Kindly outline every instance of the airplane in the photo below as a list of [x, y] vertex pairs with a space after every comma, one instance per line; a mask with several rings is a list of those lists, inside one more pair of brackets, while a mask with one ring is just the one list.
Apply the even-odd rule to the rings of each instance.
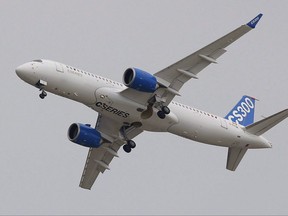
[[233, 109], [223, 118], [219, 116], [173, 101], [175, 96], [180, 96], [179, 91], [184, 84], [191, 79], [198, 79], [198, 73], [212, 63], [217, 63], [217, 59], [226, 52], [225, 48], [251, 30], [255, 28], [262, 16], [260, 13], [254, 19], [183, 59], [152, 75], [140, 69], [131, 67], [126, 70], [123, 75], [123, 84], [85, 71], [72, 66], [54, 61], [41, 59], [31, 61], [16, 67], [16, 74], [24, 81], [40, 90], [40, 98], [44, 99], [48, 92], [79, 102], [99, 113], [95, 127], [91, 127], [91, 124], [74, 123], [69, 127], [67, 135], [69, 140], [85, 147], [89, 148], [88, 154], [80, 182], [79, 187], [90, 190], [99, 174], [110, 169], [109, 165], [113, 158], [118, 156], [118, 150], [122, 147], [125, 152], [129, 153], [137, 146], [133, 139], [143, 131], [162, 132], [168, 132], [198, 142], [228, 148], [226, 168], [234, 172], [248, 149], [272, 148], [271, 142], [264, 138], [263, 134], [288, 116], [288, 108], [282, 111], [254, 123], [255, 98], [244, 95]]

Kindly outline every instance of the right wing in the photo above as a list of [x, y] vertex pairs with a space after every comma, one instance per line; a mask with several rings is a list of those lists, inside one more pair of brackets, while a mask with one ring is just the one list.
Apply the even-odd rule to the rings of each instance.
[[[98, 148], [90, 148], [87, 157], [79, 187], [90, 190], [100, 172], [103, 173], [106, 169], [110, 170], [109, 165], [113, 158], [118, 156], [117, 152], [121, 146], [125, 143], [119, 132], [122, 126], [121, 124], [117, 122], [112, 119], [102, 116], [99, 113], [97, 121], [96, 128], [101, 134], [103, 138], [102, 145]], [[130, 140], [142, 132], [142, 130], [137, 127], [131, 126], [126, 129], [127, 136]]]

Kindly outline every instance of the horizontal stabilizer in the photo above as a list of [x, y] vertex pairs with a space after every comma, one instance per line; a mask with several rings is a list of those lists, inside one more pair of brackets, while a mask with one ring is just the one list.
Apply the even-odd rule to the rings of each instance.
[[261, 135], [279, 123], [283, 120], [288, 117], [288, 109], [286, 109], [284, 110], [279, 112], [264, 119], [254, 123], [246, 127], [246, 131], [250, 133], [258, 136]]
[[233, 147], [229, 147], [228, 149], [228, 153], [227, 160], [226, 169], [233, 171], [235, 171], [237, 167], [241, 161], [247, 150], [247, 148], [241, 148]]

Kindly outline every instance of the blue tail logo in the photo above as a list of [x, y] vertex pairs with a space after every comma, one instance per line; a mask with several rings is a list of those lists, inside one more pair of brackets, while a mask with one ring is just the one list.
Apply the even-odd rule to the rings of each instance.
[[256, 100], [255, 98], [248, 96], [244, 95], [241, 99], [236, 105], [225, 117], [225, 119], [227, 119], [242, 125], [245, 126], [247, 126], [253, 123], [254, 121], [255, 99]]

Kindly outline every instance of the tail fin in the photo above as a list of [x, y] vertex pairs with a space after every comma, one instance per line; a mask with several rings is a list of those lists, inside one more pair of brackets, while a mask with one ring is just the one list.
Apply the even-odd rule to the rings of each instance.
[[245, 95], [244, 95], [236, 105], [225, 117], [225, 119], [227, 119], [242, 125], [245, 126], [247, 126], [253, 123], [254, 121], [255, 99], [256, 100], [255, 98]]
[[252, 134], [259, 136], [261, 135], [279, 123], [283, 120], [288, 117], [288, 109], [286, 109], [284, 110], [279, 112], [266, 118], [261, 120], [246, 127], [246, 131]]

